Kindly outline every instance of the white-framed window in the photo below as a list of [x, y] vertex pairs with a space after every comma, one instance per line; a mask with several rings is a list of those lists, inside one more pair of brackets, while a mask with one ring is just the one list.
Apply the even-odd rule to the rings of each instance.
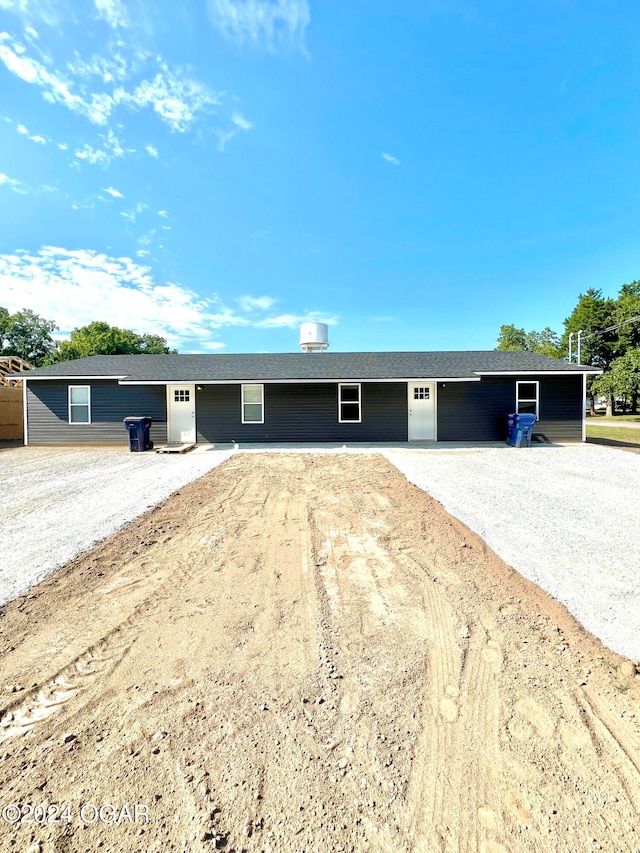
[[174, 402], [190, 402], [190, 389], [174, 389]]
[[242, 423], [264, 423], [264, 386], [261, 384], [247, 384], [242, 386]]
[[537, 421], [539, 418], [539, 381], [516, 381], [516, 414], [534, 414]]
[[414, 386], [413, 391], [414, 396], [414, 400], [430, 400], [430, 387], [428, 386], [420, 387], [422, 386]]
[[68, 411], [69, 423], [74, 424], [87, 424], [91, 423], [90, 399], [90, 386], [86, 385], [70, 385], [68, 388]]
[[341, 423], [361, 423], [361, 385], [358, 383], [340, 383], [338, 387], [338, 421]]

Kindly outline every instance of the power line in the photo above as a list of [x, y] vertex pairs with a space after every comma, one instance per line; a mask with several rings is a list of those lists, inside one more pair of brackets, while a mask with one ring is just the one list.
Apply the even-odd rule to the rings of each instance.
[[591, 333], [582, 337], [581, 340], [584, 341], [589, 338], [602, 335], [608, 332], [613, 331], [627, 324], [634, 322], [640, 321], [640, 315], [638, 315], [622, 322], [622, 323], [612, 326], [600, 331]]

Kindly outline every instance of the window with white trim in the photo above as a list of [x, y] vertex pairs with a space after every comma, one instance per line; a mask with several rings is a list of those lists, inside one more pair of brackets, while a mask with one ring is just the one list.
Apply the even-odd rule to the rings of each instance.
[[338, 399], [338, 419], [340, 423], [361, 423], [361, 384], [344, 384], [339, 384]]
[[190, 389], [174, 389], [174, 402], [190, 402]]
[[264, 423], [264, 386], [261, 384], [248, 384], [242, 386], [242, 423]]
[[80, 386], [70, 385], [68, 388], [68, 409], [69, 423], [78, 424], [86, 424], [91, 423], [90, 408], [90, 386]]
[[534, 414], [537, 421], [539, 418], [539, 381], [516, 381], [516, 414]]

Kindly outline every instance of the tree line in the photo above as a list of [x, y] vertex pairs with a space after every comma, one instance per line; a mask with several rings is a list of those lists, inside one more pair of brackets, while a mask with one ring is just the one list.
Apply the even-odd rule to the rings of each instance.
[[560, 334], [547, 327], [540, 332], [534, 331], [527, 332], [512, 325], [501, 325], [496, 350], [526, 350], [560, 358], [569, 358], [569, 335], [573, 333], [572, 360], [576, 360], [577, 333], [582, 330], [580, 363], [604, 369], [602, 376], [588, 378], [588, 395], [593, 412], [595, 396], [603, 395], [607, 397], [607, 415], [614, 415], [616, 400], [622, 401], [622, 408], [636, 414], [640, 392], [640, 280], [622, 285], [616, 298], [604, 297], [601, 290], [591, 288], [579, 295], [577, 303], [570, 315], [564, 321], [564, 331]]
[[166, 339], [157, 334], [139, 334], [134, 331], [113, 326], [101, 321], [95, 321], [72, 331], [69, 340], [56, 341], [52, 334], [59, 329], [55, 321], [45, 319], [29, 309], [24, 309], [13, 314], [0, 305], [0, 354], [18, 356], [35, 367], [96, 355], [125, 354], [157, 354], [178, 352], [168, 347]]

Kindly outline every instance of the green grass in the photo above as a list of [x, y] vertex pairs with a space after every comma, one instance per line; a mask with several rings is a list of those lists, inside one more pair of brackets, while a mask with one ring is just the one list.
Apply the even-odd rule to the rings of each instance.
[[613, 427], [599, 426], [587, 420], [586, 431], [587, 438], [594, 438], [614, 440], [636, 445], [640, 443], [640, 430], [634, 430], [622, 427], [617, 428]]

